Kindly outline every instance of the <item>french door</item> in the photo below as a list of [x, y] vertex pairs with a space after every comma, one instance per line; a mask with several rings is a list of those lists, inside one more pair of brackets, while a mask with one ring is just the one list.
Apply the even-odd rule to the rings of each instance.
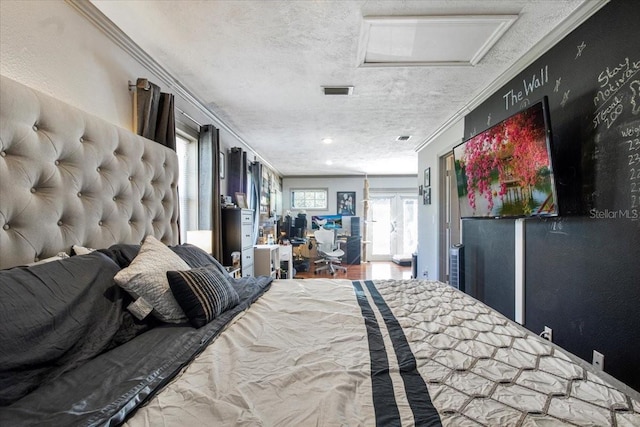
[[450, 249], [453, 245], [461, 243], [460, 216], [458, 200], [457, 185], [454, 167], [454, 159], [453, 152], [451, 152], [440, 158], [440, 170], [442, 174], [440, 178], [440, 192], [441, 198], [439, 202], [440, 207], [439, 244], [439, 275], [438, 280], [449, 284], [450, 276]]
[[369, 218], [367, 218], [367, 236], [369, 243], [367, 247], [367, 259], [373, 261], [390, 261], [395, 254], [406, 254], [410, 255], [417, 249], [417, 215], [418, 197], [409, 190], [401, 192], [379, 192], [372, 189], [369, 196]]

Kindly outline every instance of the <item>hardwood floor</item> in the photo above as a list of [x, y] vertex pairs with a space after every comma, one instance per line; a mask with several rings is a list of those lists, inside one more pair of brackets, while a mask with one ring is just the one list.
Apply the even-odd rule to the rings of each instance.
[[348, 268], [346, 274], [341, 271], [332, 276], [326, 271], [322, 271], [315, 275], [312, 266], [311, 271], [305, 272], [297, 272], [295, 278], [333, 278], [338, 279], [361, 280], [392, 279], [411, 279], [411, 266], [400, 266], [392, 262], [368, 262], [357, 265], [344, 265]]

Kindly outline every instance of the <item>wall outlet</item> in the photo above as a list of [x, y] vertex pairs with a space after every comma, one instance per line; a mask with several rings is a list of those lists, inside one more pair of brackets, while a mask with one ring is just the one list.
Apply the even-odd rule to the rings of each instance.
[[422, 276], [426, 278], [428, 278], [428, 270], [424, 270], [422, 273]]
[[547, 341], [553, 342], [553, 337], [552, 328], [545, 326], [544, 329], [544, 331], [542, 335], [543, 338], [549, 340]]
[[604, 369], [604, 355], [595, 350], [593, 350], [593, 359], [592, 363], [597, 369], [602, 370]]

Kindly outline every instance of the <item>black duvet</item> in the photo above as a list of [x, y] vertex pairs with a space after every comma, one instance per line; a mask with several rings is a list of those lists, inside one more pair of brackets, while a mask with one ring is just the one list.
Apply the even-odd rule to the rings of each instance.
[[[129, 296], [113, 282], [113, 277], [123, 265], [122, 251], [103, 251], [30, 267], [22, 267], [0, 271], [0, 425], [114, 425], [120, 423], [141, 403], [154, 394], [198, 354], [237, 313], [245, 309], [266, 290], [271, 280], [266, 278], [231, 279], [240, 297], [240, 303], [200, 329], [195, 329], [188, 324], [170, 325], [153, 321], [141, 322], [134, 320], [125, 308], [130, 300]], [[208, 261], [189, 248], [181, 247], [175, 251], [193, 267]], [[135, 256], [136, 248], [128, 247], [124, 255]]]

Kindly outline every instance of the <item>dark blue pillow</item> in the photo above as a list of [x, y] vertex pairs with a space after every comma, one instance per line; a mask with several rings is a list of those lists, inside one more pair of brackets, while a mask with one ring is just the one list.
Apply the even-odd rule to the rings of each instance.
[[212, 265], [224, 276], [231, 277], [227, 270], [212, 256], [197, 246], [186, 243], [175, 246], [170, 246], [170, 249], [179, 256], [192, 268], [202, 267]]
[[167, 271], [166, 275], [173, 295], [193, 326], [199, 328], [210, 322], [221, 314], [239, 303], [239, 296], [229, 281], [228, 277], [222, 274], [215, 265], [207, 266], [184, 271]]
[[[227, 270], [212, 256], [197, 246], [186, 243], [181, 245], [169, 246], [170, 249], [179, 256], [192, 268], [202, 267], [212, 265], [216, 267], [224, 276], [231, 277]], [[98, 250], [104, 253], [114, 260], [122, 268], [128, 267], [139, 251], [141, 245], [127, 244], [117, 244], [105, 249]]]

